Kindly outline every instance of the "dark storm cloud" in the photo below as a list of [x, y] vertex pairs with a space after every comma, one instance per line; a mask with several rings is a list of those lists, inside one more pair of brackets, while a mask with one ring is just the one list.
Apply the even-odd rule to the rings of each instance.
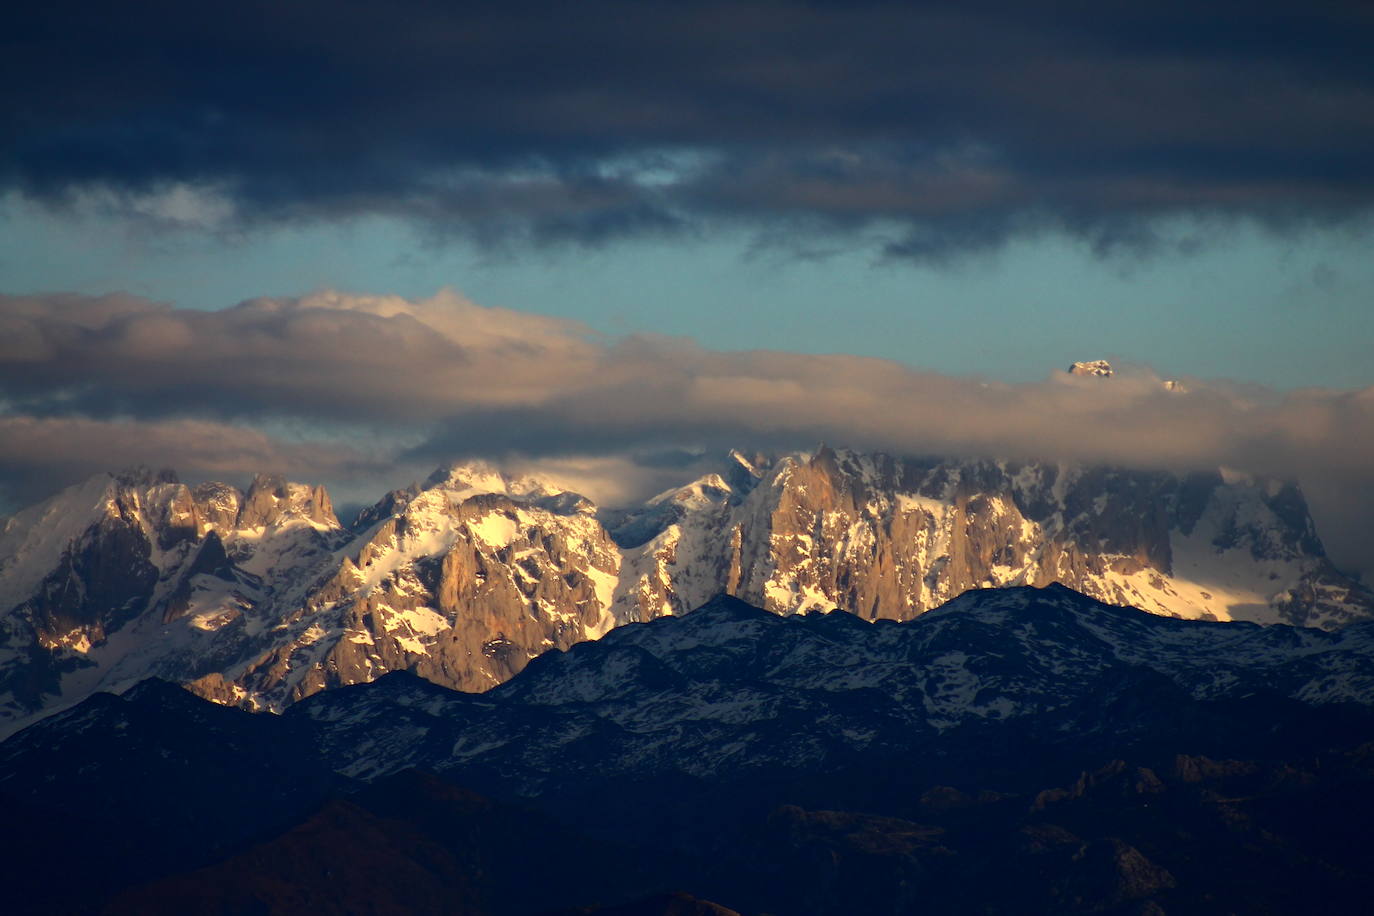
[[96, 190], [136, 211], [140, 198], [183, 186], [229, 201], [240, 224], [386, 213], [483, 240], [598, 241], [727, 221], [766, 231], [779, 223], [820, 233], [874, 226], [885, 229], [889, 255], [930, 256], [1050, 228], [1080, 233], [1102, 248], [1149, 243], [1151, 218], [1187, 212], [1252, 217], [1277, 225], [1357, 217], [1374, 204], [1374, 16], [1366, 3], [1055, 4], [1051, 11], [1019, 3], [576, 3], [344, 2], [119, 5], [65, 2], [25, 5], [0, 36], [0, 182], [57, 205]]

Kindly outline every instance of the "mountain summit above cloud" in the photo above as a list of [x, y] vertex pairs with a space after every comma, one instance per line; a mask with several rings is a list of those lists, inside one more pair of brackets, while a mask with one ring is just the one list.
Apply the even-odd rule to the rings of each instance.
[[1069, 374], [1080, 376], [1109, 378], [1113, 376], [1114, 372], [1111, 366], [1106, 360], [1099, 359], [1090, 361], [1075, 361], [1067, 370]]

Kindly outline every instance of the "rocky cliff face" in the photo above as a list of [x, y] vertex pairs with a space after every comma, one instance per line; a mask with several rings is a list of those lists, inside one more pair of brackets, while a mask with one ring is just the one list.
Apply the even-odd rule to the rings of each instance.
[[515, 675], [534, 655], [605, 634], [616, 622], [609, 611], [620, 565], [620, 552], [585, 500], [540, 489], [526, 490], [499, 476], [487, 475], [478, 488], [462, 477], [442, 476], [397, 507], [397, 513], [370, 526], [333, 556], [332, 573], [314, 585], [283, 617], [291, 639], [279, 640], [259, 655], [196, 683], [195, 690], [224, 701], [252, 696], [254, 702], [280, 706], [325, 688], [369, 681], [390, 670], [412, 670], [436, 682], [483, 690]]
[[0, 712], [11, 722], [98, 689], [139, 679], [148, 671], [180, 682], [215, 672], [277, 624], [276, 609], [303, 593], [299, 583], [326, 573], [330, 548], [347, 539], [323, 491], [259, 476], [246, 493], [219, 483], [191, 488], [178, 482], [173, 472], [142, 469], [117, 475], [100, 475], [6, 521], [0, 540]]
[[1190, 475], [984, 461], [905, 460], [822, 448], [814, 454], [773, 458], [732, 453], [716, 472], [633, 508], [607, 511], [545, 481], [509, 477], [480, 464], [444, 467], [423, 485], [389, 494], [348, 529], [338, 523], [325, 490], [262, 475], [244, 492], [219, 483], [187, 488], [171, 474], [142, 472], [92, 480], [8, 520], [0, 540], [0, 702], [9, 727], [47, 709], [156, 674], [221, 702], [276, 710], [324, 689], [374, 680], [388, 671], [409, 670], [458, 689], [483, 690], [509, 679], [540, 653], [602, 636], [614, 626], [688, 612], [723, 591], [780, 614], [842, 607], [868, 619], [908, 620], [972, 588], [1062, 583], [1104, 601], [1173, 616], [1331, 627], [1374, 614], [1374, 597], [1327, 562], [1299, 491], [1291, 485], [1212, 474]]
[[972, 588], [1062, 583], [1101, 600], [1173, 616], [1331, 627], [1374, 611], [1370, 593], [1329, 565], [1296, 485], [1209, 474], [1188, 475], [985, 461], [902, 460], [823, 448], [815, 454], [759, 464], [735, 453], [733, 483], [716, 476], [664, 498], [678, 511], [653, 510], [621, 521], [616, 530], [644, 538], [646, 521], [656, 519], [658, 528], [626, 562], [633, 581], [623, 582], [616, 614], [627, 620], [683, 611], [724, 590], [778, 613], [841, 607], [867, 618], [908, 619]]

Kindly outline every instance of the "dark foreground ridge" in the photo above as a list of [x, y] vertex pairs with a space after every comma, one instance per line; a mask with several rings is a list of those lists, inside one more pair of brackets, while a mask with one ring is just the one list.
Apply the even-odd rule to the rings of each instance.
[[911, 622], [867, 622], [841, 612], [783, 618], [723, 596], [688, 615], [617, 628], [601, 640], [542, 655], [511, 681], [484, 694], [458, 693], [403, 673], [309, 697], [279, 717], [212, 705], [164, 682], [147, 681], [120, 697], [101, 693], [0, 743], [0, 793], [21, 848], [4, 860], [6, 886], [23, 911], [185, 912], [189, 900], [202, 912], [685, 913], [1156, 912], [1307, 912], [1314, 897], [1337, 909], [1374, 893], [1374, 850], [1362, 837], [1374, 800], [1374, 622], [1331, 631], [1175, 620], [1102, 604], [1059, 586], [976, 591]]

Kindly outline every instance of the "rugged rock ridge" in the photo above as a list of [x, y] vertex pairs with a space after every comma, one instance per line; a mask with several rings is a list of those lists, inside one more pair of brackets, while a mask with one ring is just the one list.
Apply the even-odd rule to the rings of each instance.
[[473, 475], [433, 477], [425, 489], [393, 502], [397, 513], [369, 526], [334, 556], [334, 571], [311, 588], [298, 608], [286, 609], [285, 623], [299, 634], [193, 685], [199, 692], [226, 702], [248, 698], [256, 705], [280, 706], [326, 688], [368, 681], [391, 670], [411, 670], [437, 682], [482, 690], [515, 675], [535, 654], [603, 635], [616, 623], [609, 610], [620, 564], [619, 550], [581, 497], [523, 485], [494, 474], [474, 482]]
[[261, 475], [245, 492], [217, 483], [188, 488], [168, 472], [99, 477], [12, 518], [0, 536], [0, 701], [10, 728], [36, 713], [157, 674], [221, 702], [277, 710], [321, 690], [374, 680], [389, 671], [408, 670], [457, 689], [484, 690], [509, 679], [538, 654], [600, 637], [617, 625], [685, 613], [723, 591], [780, 614], [842, 607], [868, 619], [910, 619], [970, 589], [1061, 582], [1109, 603], [1185, 617], [1333, 627], [1374, 613], [1374, 596], [1327, 563], [1299, 490], [1292, 485], [1213, 474], [1177, 475], [1070, 466], [893, 458], [822, 448], [813, 454], [778, 457], [732, 453], [719, 470], [638, 506], [609, 512], [544, 480], [511, 477], [483, 464], [447, 465], [423, 484], [389, 493], [347, 530], [338, 523], [325, 490]]
[[173, 472], [138, 469], [115, 475], [99, 475], [5, 521], [0, 548], [0, 711], [11, 721], [65, 700], [78, 699], [97, 687], [136, 682], [152, 674], [183, 682], [219, 669], [250, 639], [277, 624], [269, 617], [271, 606], [293, 600], [301, 591], [298, 583], [317, 574], [331, 547], [347, 538], [323, 490], [260, 475], [245, 493], [224, 484], [206, 484], [192, 488], [178, 482]]
[[1085, 361], [1076, 361], [1071, 364], [1067, 372], [1072, 375], [1105, 378], [1110, 378], [1115, 374], [1109, 362], [1104, 359]]
[[[1213, 474], [1180, 475], [1070, 466], [983, 461], [904, 460], [822, 448], [814, 454], [758, 463], [735, 453], [731, 483], [716, 475], [663, 497], [646, 511], [620, 520], [613, 530], [624, 543], [644, 542], [628, 560], [616, 616], [630, 621], [683, 611], [724, 590], [778, 613], [841, 607], [867, 618], [908, 619], [971, 588], [1060, 582], [1108, 602], [1176, 616], [1334, 626], [1374, 612], [1374, 597], [1328, 563], [1296, 485]], [[646, 538], [648, 524], [657, 523], [658, 532]]]

